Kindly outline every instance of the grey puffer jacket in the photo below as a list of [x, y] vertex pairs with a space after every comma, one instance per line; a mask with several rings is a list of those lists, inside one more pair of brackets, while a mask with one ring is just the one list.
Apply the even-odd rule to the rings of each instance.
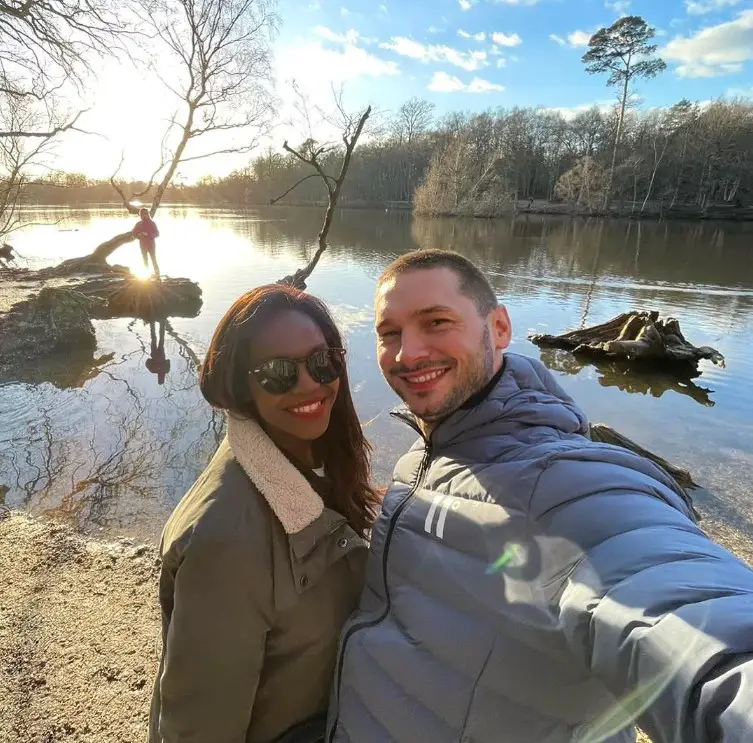
[[[365, 590], [358, 611], [345, 627], [338, 659], [328, 733], [328, 743], [558, 743], [635, 740], [631, 722], [638, 722], [657, 743], [748, 742], [753, 741], [753, 571], [708, 539], [694, 523], [681, 490], [663, 470], [626, 450], [588, 441], [586, 417], [539, 362], [510, 353], [503, 373], [483, 400], [456, 412], [400, 460], [372, 539]], [[619, 698], [635, 717], [616, 712]]]

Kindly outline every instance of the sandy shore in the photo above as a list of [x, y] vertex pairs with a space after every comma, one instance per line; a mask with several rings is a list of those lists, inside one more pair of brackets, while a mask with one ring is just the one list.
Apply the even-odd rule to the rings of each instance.
[[[0, 574], [3, 578], [0, 594], [0, 743], [145, 743], [149, 699], [159, 652], [159, 613], [156, 599], [159, 564], [156, 548], [127, 541], [105, 542], [79, 536], [67, 527], [15, 513], [0, 522]], [[733, 529], [706, 518], [702, 525], [715, 539], [753, 564], [753, 542]]]
[[159, 616], [156, 601], [157, 557], [155, 548], [134, 545], [126, 541], [107, 543], [81, 538], [67, 528], [16, 514], [0, 522], [0, 574], [3, 578], [0, 593], [0, 743], [144, 743], [147, 713], [159, 649]]

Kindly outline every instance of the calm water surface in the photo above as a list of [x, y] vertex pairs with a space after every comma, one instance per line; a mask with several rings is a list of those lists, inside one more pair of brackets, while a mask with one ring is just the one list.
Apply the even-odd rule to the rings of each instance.
[[[398, 254], [421, 246], [455, 249], [481, 265], [510, 311], [515, 329], [513, 350], [542, 358], [594, 421], [606, 422], [664, 456], [691, 469], [699, 482], [715, 493], [704, 505], [715, 515], [753, 534], [753, 389], [753, 229], [745, 226], [710, 224], [647, 224], [530, 218], [500, 221], [415, 220], [403, 213], [348, 211], [339, 213], [331, 235], [332, 245], [310, 281], [310, 290], [327, 300], [347, 337], [357, 405], [376, 449], [375, 475], [385, 482], [396, 457], [413, 441], [413, 433], [388, 415], [396, 400], [376, 369], [372, 312], [372, 293], [378, 273]], [[208, 408], [198, 392], [195, 360], [204, 353], [217, 322], [234, 299], [251, 287], [278, 279], [303, 264], [314, 243], [321, 216], [317, 209], [244, 211], [165, 207], [158, 215], [162, 272], [199, 281], [205, 304], [197, 319], [171, 318], [164, 347], [172, 366], [162, 385], [146, 367], [150, 345], [149, 326], [138, 320], [98, 321], [96, 354], [71, 357], [49, 369], [42, 382], [19, 369], [19, 381], [0, 386], [0, 502], [71, 522], [89, 531], [156, 538], [170, 511], [203, 468], [223, 435], [222, 419]], [[621, 311], [650, 308], [680, 317], [685, 335], [697, 345], [714, 345], [728, 358], [727, 370], [704, 364], [696, 383], [679, 385], [658, 377], [629, 377], [609, 369], [581, 365], [565, 353], [539, 350], [526, 339], [530, 331], [556, 332], [609, 319]], [[28, 228], [14, 239], [16, 248], [36, 268], [81, 254], [134, 222], [117, 210], [62, 210], [34, 214], [35, 221], [55, 224]], [[129, 245], [116, 252], [114, 261], [137, 268], [140, 262], [137, 246]]]

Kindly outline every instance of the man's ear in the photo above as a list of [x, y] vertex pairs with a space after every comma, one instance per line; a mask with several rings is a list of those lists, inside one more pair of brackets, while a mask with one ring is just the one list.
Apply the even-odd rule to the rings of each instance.
[[508, 312], [504, 305], [500, 305], [490, 313], [489, 317], [492, 339], [495, 350], [504, 350], [508, 348], [512, 339], [512, 327]]

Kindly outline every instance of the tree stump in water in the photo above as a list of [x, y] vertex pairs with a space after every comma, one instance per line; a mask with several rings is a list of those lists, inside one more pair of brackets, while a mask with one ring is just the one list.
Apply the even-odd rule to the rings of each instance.
[[606, 323], [557, 336], [542, 334], [530, 334], [529, 339], [536, 345], [570, 350], [574, 354], [602, 358], [624, 359], [631, 362], [648, 363], [668, 368], [696, 368], [701, 359], [707, 359], [720, 366], [725, 366], [724, 356], [712, 347], [696, 347], [686, 340], [680, 328], [679, 321], [673, 318], [661, 319], [656, 311], [634, 311], [622, 314]]

